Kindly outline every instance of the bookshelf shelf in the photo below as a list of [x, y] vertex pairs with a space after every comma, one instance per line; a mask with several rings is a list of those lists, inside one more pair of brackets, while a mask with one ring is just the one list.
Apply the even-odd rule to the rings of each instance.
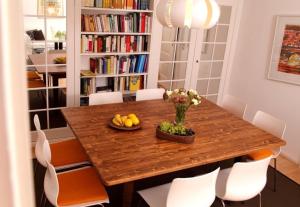
[[153, 10], [144, 10], [128, 9], [121, 9], [105, 8], [88, 7], [81, 7], [82, 12], [96, 13], [107, 14], [120, 14], [137, 13], [153, 13]]
[[142, 76], [140, 75], [144, 76], [149, 74], [147, 73], [126, 73], [122, 74], [104, 74], [92, 76], [81, 76], [81, 78], [99, 78], [114, 77], [120, 77], [135, 76]]
[[123, 53], [125, 52], [121, 53], [123, 52], [106, 52], [108, 53], [102, 52], [104, 53], [82, 53], [79, 55], [84, 56], [94, 57], [105, 56], [112, 56], [116, 55], [121, 56], [138, 55], [146, 55], [150, 53], [148, 52], [131, 52], [125, 53], [127, 52]]
[[128, 32], [130, 33], [126, 32], [81, 32], [82, 35], [118, 35], [120, 36], [125, 35], [140, 36], [149, 36], [152, 34], [150, 33], [132, 33]]
[[[113, 1], [103, 0], [85, 0], [77, 3], [75, 16], [77, 21], [82, 23], [77, 25], [75, 35], [77, 49], [75, 55], [77, 57], [76, 66], [76, 75], [80, 81], [80, 86], [77, 90], [78, 98], [76, 102], [80, 105], [88, 105], [88, 94], [109, 91], [121, 91], [125, 97], [135, 96], [136, 90], [146, 88], [148, 83], [149, 73], [148, 68], [153, 35], [152, 30], [154, 11], [153, 10], [154, 0], [119, 0]], [[119, 9], [119, 6], [114, 6], [114, 2], [118, 5], [121, 5], [117, 2], [125, 2], [126, 7], [132, 8], [128, 2], [133, 2], [132, 9]], [[104, 2], [112, 4], [115, 8], [111, 8]], [[105, 6], [110, 8], [100, 8]], [[114, 51], [123, 51], [121, 52], [112, 52]]]

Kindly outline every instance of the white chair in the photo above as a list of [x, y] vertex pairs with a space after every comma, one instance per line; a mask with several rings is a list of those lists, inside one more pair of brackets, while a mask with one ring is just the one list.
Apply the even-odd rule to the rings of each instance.
[[136, 95], [136, 101], [150, 100], [159, 99], [163, 99], [163, 95], [165, 91], [165, 89], [161, 88], [158, 88], [154, 89], [149, 89], [137, 90]]
[[47, 161], [47, 169], [44, 180], [44, 191], [47, 198], [52, 205], [57, 206], [64, 206], [75, 207], [86, 206], [99, 205], [103, 206], [102, 203], [109, 203], [109, 199], [106, 191], [99, 178], [99, 176], [95, 168], [91, 167], [82, 168], [77, 170], [70, 171], [57, 174], [54, 167]]
[[[286, 123], [283, 121], [274, 117], [271, 115], [262, 111], [257, 111], [253, 120], [252, 123], [259, 128], [277, 137], [282, 138], [285, 132], [286, 127]], [[258, 160], [270, 156], [274, 159], [274, 169], [275, 167], [274, 174], [274, 191], [276, 191], [276, 185], [277, 165], [277, 160], [276, 160], [279, 155], [281, 151], [281, 148], [271, 150], [267, 149], [259, 150], [259, 151], [248, 154], [248, 157], [253, 160]]]
[[245, 201], [255, 197], [255, 196], [259, 195], [260, 199], [259, 202], [261, 207], [261, 192], [264, 188], [266, 184], [267, 178], [267, 171], [268, 167], [271, 157], [266, 158], [258, 161], [244, 162], [238, 162], [234, 164], [232, 168], [225, 169], [220, 171], [217, 181], [216, 186], [216, 193], [217, 197], [221, 199], [223, 207], [225, 207], [224, 200], [229, 201]]
[[83, 165], [85, 164], [89, 164], [89, 159], [83, 148], [81, 146], [78, 140], [74, 139], [69, 140], [56, 143], [50, 145], [47, 139], [45, 134], [42, 130], [38, 130], [38, 137], [35, 148], [35, 154], [38, 161], [42, 166], [47, 167], [46, 161], [51, 162], [55, 166], [56, 170], [62, 170]]
[[233, 96], [229, 95], [225, 95], [222, 101], [221, 107], [222, 107], [235, 115], [243, 119], [247, 106], [248, 105], [242, 102], [237, 98]]
[[89, 97], [89, 105], [100, 105], [105, 104], [122, 103], [123, 101], [123, 96], [121, 92], [105, 92], [103, 93], [98, 93], [90, 94]]
[[141, 196], [148, 204], [151, 207], [208, 207], [214, 202], [215, 198], [215, 188], [217, 176], [219, 172], [219, 168], [214, 171], [210, 173], [203, 175], [195, 177], [189, 178], [176, 178], [170, 183], [162, 185], [139, 191], [138, 192]]

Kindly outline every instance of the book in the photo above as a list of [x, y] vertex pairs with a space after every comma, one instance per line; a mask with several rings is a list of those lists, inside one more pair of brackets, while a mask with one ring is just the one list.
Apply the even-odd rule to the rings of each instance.
[[130, 80], [129, 89], [129, 91], [134, 92], [140, 89], [140, 83], [141, 79], [140, 81], [140, 76], [131, 76], [129, 80]]

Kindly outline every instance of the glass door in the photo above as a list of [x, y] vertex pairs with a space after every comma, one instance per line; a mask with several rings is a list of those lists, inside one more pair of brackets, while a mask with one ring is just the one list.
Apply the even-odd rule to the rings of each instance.
[[200, 35], [199, 34], [200, 41], [197, 41], [196, 45], [200, 48], [195, 56], [195, 57], [199, 57], [195, 60], [194, 69], [194, 78], [196, 78], [196, 89], [200, 95], [216, 103], [218, 99], [221, 81], [223, 76], [224, 64], [226, 56], [226, 52], [230, 52], [227, 50], [228, 42], [229, 38], [228, 37], [229, 32], [231, 15], [232, 11], [232, 6], [220, 6], [221, 10], [221, 15], [219, 21], [216, 26], [208, 30], [199, 31]]
[[177, 28], [173, 28], [163, 27], [162, 32], [162, 37], [160, 57], [158, 77], [158, 86], [169, 90], [179, 88], [186, 88], [190, 82], [187, 81], [188, 77], [187, 77], [190, 72], [189, 68], [191, 69], [193, 58], [192, 60], [193, 55], [192, 54], [194, 49], [192, 43], [196, 35], [195, 31], [193, 31], [187, 28], [181, 29]]
[[29, 103], [29, 107], [31, 130], [35, 130], [33, 122], [33, 116], [38, 113], [40, 120], [42, 129], [51, 129], [55, 128], [66, 127], [66, 123], [61, 113], [60, 109], [66, 107], [67, 87], [66, 76], [67, 78], [67, 70], [66, 57], [67, 53], [66, 34], [66, 0], [23, 0], [24, 16], [24, 39], [26, 50], [26, 67]]

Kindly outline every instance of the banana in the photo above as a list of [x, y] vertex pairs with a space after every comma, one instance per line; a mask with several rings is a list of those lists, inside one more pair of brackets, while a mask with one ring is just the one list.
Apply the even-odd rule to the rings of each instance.
[[117, 118], [113, 118], [112, 123], [113, 121], [113, 125], [114, 124], [117, 126], [121, 126], [121, 124], [115, 119]]

